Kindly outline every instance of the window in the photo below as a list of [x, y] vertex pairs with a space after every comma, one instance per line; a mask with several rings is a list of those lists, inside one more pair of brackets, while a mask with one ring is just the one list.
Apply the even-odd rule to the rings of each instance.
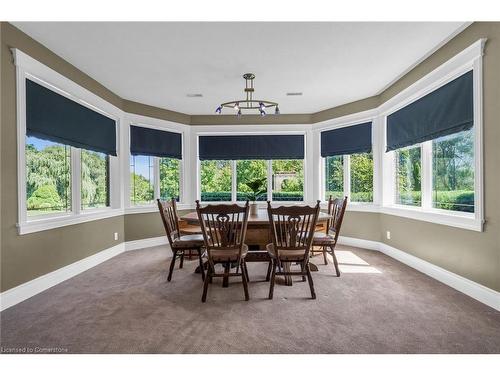
[[416, 206], [421, 206], [422, 201], [421, 182], [421, 146], [407, 148], [395, 151], [395, 157], [396, 171], [395, 176], [396, 180], [395, 199], [395, 203], [403, 205]]
[[[232, 161], [208, 160], [200, 160], [200, 182], [201, 200], [206, 202], [211, 201], [244, 201], [253, 199], [252, 189], [248, 184], [260, 182], [257, 186], [257, 201], [271, 200], [276, 201], [304, 201], [304, 163], [302, 159], [291, 159], [289, 160], [236, 160]], [[272, 197], [267, 193], [272, 189]], [[233, 177], [235, 181], [233, 190]]]
[[154, 158], [150, 156], [145, 156], [139, 155], [135, 156], [133, 155], [130, 159], [130, 174], [131, 176], [130, 197], [132, 205], [145, 205], [153, 203], [154, 199]]
[[344, 162], [343, 164], [344, 156], [329, 156], [325, 158], [325, 199], [327, 199], [331, 196], [334, 198], [340, 198], [344, 196]]
[[231, 162], [226, 160], [219, 161], [215, 160], [204, 160], [200, 162], [201, 201], [232, 201], [232, 169]]
[[304, 161], [295, 159], [293, 160], [272, 160], [272, 201], [304, 201]]
[[84, 209], [106, 207], [110, 205], [109, 192], [109, 156], [105, 154], [97, 152], [81, 149], [81, 208]]
[[35, 137], [28, 136], [26, 139], [26, 205], [28, 217], [57, 213], [65, 213], [72, 211], [71, 202], [71, 147], [53, 142], [39, 139]]
[[159, 158], [159, 171], [160, 193], [160, 199], [165, 200], [175, 198], [178, 202], [180, 198], [180, 169], [181, 163], [179, 159], [171, 158]]
[[432, 140], [432, 206], [436, 208], [455, 211], [474, 212], [474, 142], [472, 129]]
[[373, 156], [371, 152], [369, 153], [363, 153], [348, 155], [344, 155], [328, 156], [324, 158], [324, 189], [324, 199], [328, 200], [331, 195], [334, 198], [341, 198], [345, 196], [349, 196], [351, 202], [366, 203], [373, 203]]
[[261, 201], [267, 201], [267, 176], [268, 162], [264, 160], [236, 160], [237, 196], [237, 201], [253, 200], [252, 189], [247, 185], [254, 183], [256, 188], [259, 188], [257, 193], [256, 200]]
[[362, 153], [350, 155], [350, 185], [351, 191], [350, 198], [351, 202], [373, 202], [373, 157], [372, 153]]

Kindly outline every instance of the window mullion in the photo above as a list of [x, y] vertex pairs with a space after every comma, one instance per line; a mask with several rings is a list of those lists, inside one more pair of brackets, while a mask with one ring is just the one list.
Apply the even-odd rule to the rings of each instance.
[[427, 209], [432, 208], [432, 141], [427, 141], [422, 143], [421, 148], [422, 161], [421, 159], [422, 167], [422, 180], [421, 184], [422, 192], [422, 208]]
[[159, 171], [160, 158], [158, 157], [153, 157], [154, 183], [154, 200], [159, 199], [160, 197], [160, 169]]
[[72, 146], [70, 149], [71, 157], [71, 192], [72, 212], [78, 215], [81, 211], [81, 150]]
[[344, 196], [345, 196], [349, 197], [348, 198], [349, 203], [351, 199], [350, 189], [351, 191], [350, 170], [350, 155], [345, 155], [343, 156], [344, 172], [343, 178], [344, 188]]
[[237, 182], [236, 163], [238, 163], [234, 160], [232, 160], [231, 163], [231, 173], [232, 181], [231, 179], [232, 184], [231, 189], [231, 200], [233, 203], [237, 201]]
[[272, 201], [272, 194], [273, 190], [272, 181], [273, 175], [272, 164], [272, 160], [268, 160], [267, 163], [268, 163], [267, 170], [267, 200]]

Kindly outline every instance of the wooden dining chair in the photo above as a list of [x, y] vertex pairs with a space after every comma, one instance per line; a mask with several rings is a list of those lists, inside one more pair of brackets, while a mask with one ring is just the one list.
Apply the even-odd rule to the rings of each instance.
[[[337, 277], [340, 277], [340, 272], [337, 259], [335, 253], [335, 249], [338, 239], [348, 199], [347, 197], [334, 199], [330, 195], [328, 202], [328, 214], [332, 217], [327, 221], [326, 232], [314, 232], [312, 253], [319, 252], [323, 252], [324, 262], [326, 266], [328, 264], [327, 253], [329, 253], [332, 257]], [[321, 247], [319, 251], [314, 250], [314, 246]]]
[[[306, 206], [281, 206], [274, 209], [268, 200], [268, 213], [271, 230], [272, 240], [273, 242], [267, 245], [267, 249], [272, 261], [272, 270], [269, 294], [269, 299], [273, 299], [273, 295], [276, 275], [282, 275], [289, 278], [293, 275], [301, 275], [304, 282], [307, 276], [309, 284], [312, 300], [316, 298], [313, 282], [309, 266], [309, 258], [312, 241], [320, 209], [320, 200], [314, 207]], [[300, 266], [300, 271], [291, 271], [291, 263], [298, 263]]]
[[[248, 247], [245, 243], [245, 239], [248, 221], [249, 211], [249, 201], [243, 207], [236, 204], [226, 204], [208, 205], [204, 207], [200, 207], [200, 203], [197, 199], [196, 204], [196, 208], [203, 235], [206, 250], [205, 254], [208, 260], [207, 276], [204, 281], [202, 298], [202, 302], [206, 301], [209, 282], [212, 282], [213, 277], [223, 277], [224, 281], [228, 281], [230, 277], [241, 276], [245, 295], [245, 300], [249, 301], [248, 284], [248, 272], [245, 260], [248, 251]], [[215, 264], [223, 264], [224, 271], [220, 273], [215, 272]], [[235, 268], [235, 272], [231, 272], [231, 268]]]
[[197, 253], [202, 276], [202, 280], [205, 280], [205, 276], [202, 257], [204, 244], [203, 236], [200, 234], [194, 234], [182, 235], [180, 231], [175, 199], [168, 201], [163, 201], [157, 199], [158, 206], [162, 220], [173, 255], [170, 263], [167, 281], [171, 281], [172, 275], [175, 265], [176, 259], [180, 259], [179, 268], [183, 268], [184, 259], [185, 255], [193, 251]]

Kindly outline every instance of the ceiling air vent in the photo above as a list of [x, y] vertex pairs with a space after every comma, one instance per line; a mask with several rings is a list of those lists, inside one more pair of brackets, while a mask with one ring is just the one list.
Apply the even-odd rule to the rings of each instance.
[[203, 94], [199, 93], [196, 93], [192, 94], [187, 94], [186, 96], [190, 98], [194, 98], [203, 97]]
[[287, 92], [286, 95], [289, 96], [301, 96], [304, 94], [301, 92]]

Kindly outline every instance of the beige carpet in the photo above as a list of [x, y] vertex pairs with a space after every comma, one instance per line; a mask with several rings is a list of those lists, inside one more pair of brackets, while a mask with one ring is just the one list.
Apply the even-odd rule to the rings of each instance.
[[274, 300], [267, 300], [269, 283], [265, 282], [266, 264], [250, 264], [250, 301], [245, 303], [241, 281], [233, 279], [228, 289], [222, 289], [220, 279], [216, 279], [209, 289], [207, 304], [200, 303], [202, 287], [201, 276], [193, 273], [197, 261], [187, 261], [183, 270], [176, 269], [171, 284], [166, 281], [170, 253], [165, 246], [125, 253], [42, 293], [1, 313], [1, 344], [3, 352], [11, 349], [89, 353], [500, 353], [500, 313], [380, 253], [341, 246], [338, 253], [343, 275], [335, 278], [332, 265], [324, 266], [320, 255], [313, 260], [321, 270], [313, 274], [318, 300], [311, 300], [307, 283], [296, 281], [293, 286], [276, 285]]

